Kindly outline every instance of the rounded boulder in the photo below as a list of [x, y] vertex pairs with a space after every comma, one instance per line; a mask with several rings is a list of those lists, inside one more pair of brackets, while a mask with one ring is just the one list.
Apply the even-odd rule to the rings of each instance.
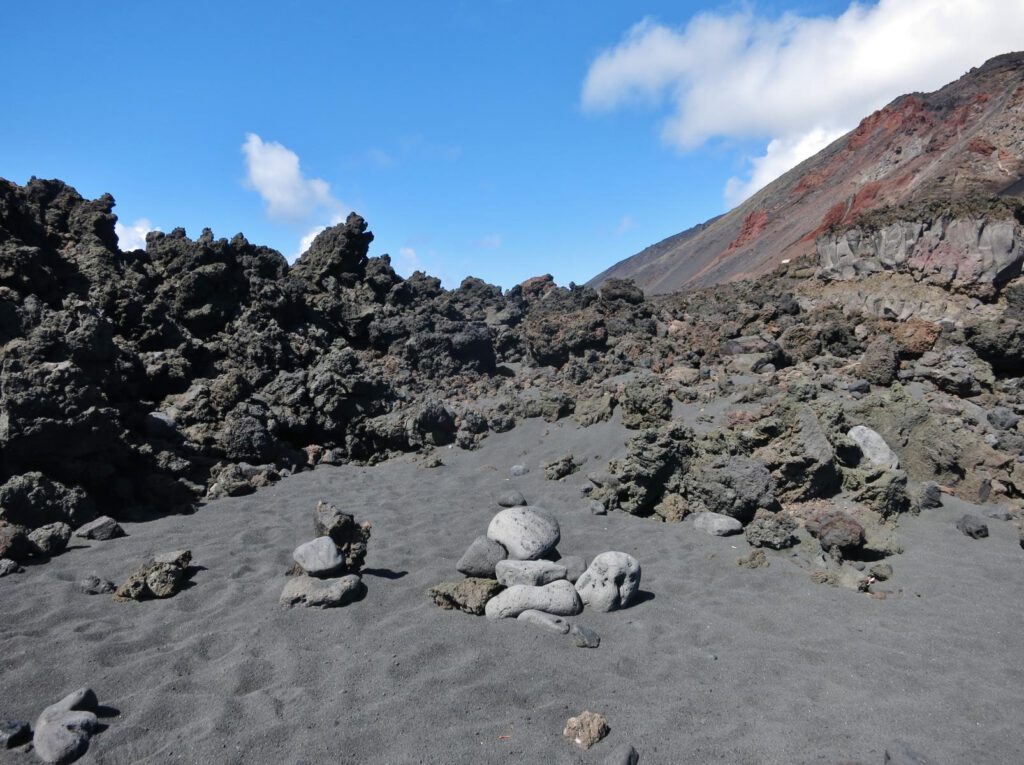
[[515, 507], [503, 510], [495, 515], [488, 526], [487, 537], [503, 546], [508, 552], [508, 558], [518, 560], [536, 560], [553, 550], [560, 540], [560, 530], [557, 521], [543, 509], [536, 507]]

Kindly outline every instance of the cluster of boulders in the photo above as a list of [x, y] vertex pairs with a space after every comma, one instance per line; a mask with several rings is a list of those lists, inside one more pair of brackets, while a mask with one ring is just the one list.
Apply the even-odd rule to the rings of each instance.
[[371, 530], [369, 522], [357, 523], [353, 515], [343, 512], [333, 505], [322, 500], [314, 508], [313, 525], [316, 538], [297, 547], [293, 552], [294, 565], [288, 572], [290, 578], [280, 595], [280, 604], [290, 607], [297, 605], [322, 608], [343, 606], [361, 598], [365, 593], [365, 586], [359, 573], [365, 561]]
[[33, 726], [23, 721], [0, 721], [0, 749], [31, 749], [40, 760], [51, 765], [66, 765], [80, 759], [88, 749], [91, 738], [105, 727], [100, 722], [98, 715], [115, 710], [106, 710], [100, 706], [97, 696], [91, 688], [80, 688], [42, 711]]
[[577, 615], [587, 606], [597, 611], [606, 612], [628, 607], [640, 592], [641, 568], [636, 559], [626, 553], [611, 551], [596, 556], [588, 567], [584, 559], [574, 556], [562, 557], [556, 549], [562, 535], [557, 520], [542, 508], [528, 505], [520, 493], [514, 491], [500, 497], [499, 504], [506, 507], [492, 518], [485, 535], [476, 538], [457, 563], [457, 570], [466, 576], [464, 580], [434, 585], [429, 594], [438, 606], [486, 616], [490, 619], [513, 618], [559, 634], [572, 633], [577, 644], [593, 648], [600, 640], [590, 629], [568, 623], [565, 617]]
[[3, 520], [4, 516], [18, 518], [17, 510], [8, 513], [7, 508], [0, 506], [0, 577], [23, 571], [21, 564], [31, 560], [46, 560], [65, 551], [73, 535], [82, 539], [98, 541], [108, 540], [124, 535], [123, 529], [112, 517], [102, 516], [83, 524], [73, 532], [69, 524], [62, 521], [51, 522], [31, 528], [27, 526]]

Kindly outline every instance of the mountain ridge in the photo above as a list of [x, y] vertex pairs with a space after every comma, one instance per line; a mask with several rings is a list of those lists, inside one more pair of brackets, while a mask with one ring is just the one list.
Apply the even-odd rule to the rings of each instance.
[[650, 295], [684, 288], [699, 287], [765, 274], [781, 261], [814, 253], [816, 238], [835, 226], [852, 226], [863, 213], [930, 199], [957, 199], [972, 194], [996, 196], [1024, 194], [1024, 51], [998, 55], [935, 92], [904, 94], [862, 120], [858, 126], [786, 173], [729, 212], [659, 242], [601, 272], [587, 283], [597, 287], [609, 278], [631, 278]]

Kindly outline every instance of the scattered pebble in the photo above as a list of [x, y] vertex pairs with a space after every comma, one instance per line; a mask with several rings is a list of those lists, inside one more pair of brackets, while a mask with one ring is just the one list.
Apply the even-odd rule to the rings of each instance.
[[576, 646], [583, 648], [596, 648], [600, 646], [601, 638], [595, 631], [587, 627], [580, 625], [573, 625], [571, 628], [571, 635]]
[[529, 473], [529, 468], [521, 464], [517, 464], [512, 466], [509, 471], [511, 476], [516, 477], [520, 477]]
[[520, 491], [514, 490], [508, 490], [498, 497], [498, 504], [500, 507], [507, 508], [519, 506], [525, 506], [528, 504], [524, 496]]
[[76, 584], [76, 588], [80, 593], [89, 595], [106, 594], [113, 593], [116, 589], [115, 583], [103, 579], [95, 575], [91, 575], [82, 579]]
[[607, 515], [607, 509], [603, 501], [596, 500], [590, 500], [589, 507], [591, 514], [599, 516]]

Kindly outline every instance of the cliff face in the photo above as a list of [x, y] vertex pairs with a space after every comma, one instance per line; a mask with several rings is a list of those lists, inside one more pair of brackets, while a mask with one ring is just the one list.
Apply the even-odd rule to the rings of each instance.
[[870, 211], [933, 200], [949, 201], [972, 196], [1021, 195], [1024, 191], [1024, 52], [997, 57], [934, 93], [905, 95], [865, 119], [855, 129], [769, 185], [731, 212], [683, 234], [671, 237], [619, 263], [594, 278], [589, 285], [597, 285], [611, 277], [632, 278], [648, 293], [655, 294], [731, 281], [769, 272], [782, 260], [816, 253], [816, 240], [831, 231], [849, 227]]

